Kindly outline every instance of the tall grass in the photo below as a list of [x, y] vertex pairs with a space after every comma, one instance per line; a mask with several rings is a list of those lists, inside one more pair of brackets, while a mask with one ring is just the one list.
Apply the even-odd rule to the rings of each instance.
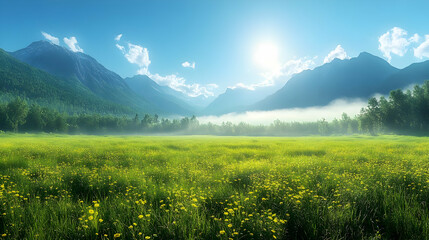
[[429, 239], [429, 139], [421, 137], [389, 136], [370, 137], [362, 136], [334, 137], [272, 138], [183, 136], [178, 137], [99, 136], [1, 134], [0, 139], [0, 238], [9, 239], [296, 239]]

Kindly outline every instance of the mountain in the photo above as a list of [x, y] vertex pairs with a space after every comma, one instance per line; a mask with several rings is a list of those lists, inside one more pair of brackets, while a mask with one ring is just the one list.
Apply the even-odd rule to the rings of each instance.
[[169, 87], [165, 86], [160, 86], [164, 89], [167, 94], [171, 95], [184, 102], [190, 106], [196, 111], [200, 111], [204, 109], [206, 107], [215, 99], [214, 96], [207, 96], [201, 95], [194, 97], [190, 96], [186, 94], [175, 90]]
[[193, 107], [188, 104], [182, 100], [173, 95], [176, 91], [172, 89], [167, 86], [161, 86], [147, 76], [145, 75], [137, 75], [131, 78], [125, 78], [124, 80], [133, 91], [139, 95], [143, 97], [154, 106], [159, 109], [163, 109], [164, 112], [168, 114], [176, 114], [189, 115], [193, 113]]
[[329, 104], [333, 100], [341, 98], [367, 98], [376, 93], [385, 93], [396, 88], [385, 80], [399, 71], [384, 60], [363, 51], [358, 57], [344, 60], [335, 59], [331, 62], [323, 65], [312, 70], [307, 70], [295, 75], [280, 90], [248, 108], [247, 110], [270, 110], [288, 108], [299, 108], [313, 106], [321, 106]]
[[2, 99], [9, 100], [17, 96], [24, 97], [32, 102], [35, 102], [41, 105], [57, 109], [57, 110], [69, 112], [87, 112], [110, 113], [117, 114], [132, 113], [132, 110], [128, 107], [107, 101], [96, 95], [85, 86], [76, 80], [65, 80], [59, 77], [55, 76], [22, 62], [11, 56], [0, 48], [0, 95]]
[[425, 80], [429, 80], [429, 60], [424, 62], [418, 63], [414, 63], [407, 67], [400, 70], [394, 74], [386, 78], [383, 82], [384, 87], [382, 90], [385, 94], [391, 90], [405, 88], [413, 84], [422, 84]]
[[344, 98], [367, 98], [377, 93], [385, 94], [392, 90], [406, 87], [412, 84], [418, 84], [429, 79], [429, 61], [413, 64], [401, 70], [395, 68], [383, 59], [364, 52], [355, 58], [343, 60], [336, 59], [313, 70], [307, 70], [293, 76], [281, 89], [276, 92], [274, 87], [258, 88], [254, 91], [242, 88], [228, 89], [208, 104], [214, 98], [207, 98], [203, 96], [192, 97], [166, 86], [161, 86], [148, 77], [140, 75], [124, 79], [115, 73], [107, 69], [91, 57], [83, 53], [74, 52], [46, 41], [39, 41], [31, 44], [26, 48], [10, 53], [0, 50], [0, 98], [9, 98], [18, 95], [47, 106], [51, 106], [71, 112], [94, 111], [104, 113], [132, 114], [138, 112], [155, 113], [167, 115], [191, 115], [197, 112], [201, 115], [217, 115], [233, 112], [255, 110], [268, 110], [326, 105], [335, 99]]
[[233, 88], [235, 89], [227, 88], [226, 93], [221, 94], [201, 112], [201, 115], [220, 115], [232, 112], [239, 112], [245, 110], [248, 106], [253, 104], [263, 99], [269, 95], [275, 92], [276, 88], [272, 87], [260, 87], [253, 90], [242, 88]]
[[106, 100], [127, 106], [136, 111], [140, 111], [155, 112], [160, 110], [152, 107], [143, 97], [139, 96], [133, 92], [119, 75], [107, 69], [90, 56], [79, 52], [73, 52], [65, 48], [46, 41], [32, 42], [28, 47], [11, 53], [11, 55], [23, 62], [57, 76], [67, 79], [77, 79], [81, 84], [85, 86], [96, 95]]
[[[151, 79], [145, 75], [145, 76], [151, 80], [152, 84], [154, 83], [157, 85], [156, 89], [160, 89], [163, 93], [164, 94], [174, 97], [175, 99], [176, 100], [180, 102], [179, 105], [189, 110], [192, 110], [189, 112], [196, 112], [201, 110], [207, 106], [213, 99], [215, 97], [207, 97], [203, 95], [195, 96], [197, 97], [192, 97], [182, 92], [173, 89], [167, 86], [163, 86], [159, 85]], [[130, 86], [132, 89], [134, 88]]]

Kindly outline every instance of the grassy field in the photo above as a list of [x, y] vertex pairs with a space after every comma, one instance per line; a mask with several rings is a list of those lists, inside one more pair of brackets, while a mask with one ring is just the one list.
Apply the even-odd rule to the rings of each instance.
[[0, 134], [0, 238], [7, 239], [294, 239], [429, 239], [429, 139], [420, 137], [386, 136], [372, 137], [360, 136], [338, 137], [267, 138], [186, 136], [174, 137], [31, 135]]

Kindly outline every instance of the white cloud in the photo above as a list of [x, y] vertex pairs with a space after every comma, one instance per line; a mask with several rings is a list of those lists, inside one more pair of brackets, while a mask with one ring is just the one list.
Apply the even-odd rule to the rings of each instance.
[[282, 72], [282, 76], [291, 76], [298, 73], [302, 72], [302, 71], [314, 68], [316, 64], [314, 60], [317, 59], [317, 55], [316, 57], [310, 58], [302, 58], [290, 60], [283, 65]]
[[212, 84], [207, 84], [206, 86], [211, 89], [215, 89], [219, 87], [217, 84], [211, 83]]
[[[148, 49], [141, 46], [130, 43], [128, 43], [127, 49], [123, 46], [116, 44], [116, 47], [123, 53], [125, 57], [130, 63], [138, 65], [139, 67], [137, 74], [142, 75], [146, 75], [152, 79], [156, 82], [161, 85], [166, 85], [175, 90], [179, 91], [192, 97], [196, 97], [201, 95], [207, 97], [214, 96], [213, 90], [218, 87], [216, 84], [208, 84], [204, 86], [196, 83], [190, 84], [186, 83], [186, 79], [175, 74], [172, 74], [163, 76], [157, 73], [153, 74], [149, 71], [149, 66], [151, 63]], [[191, 66], [195, 67], [195, 63], [189, 64], [191, 68]]]
[[408, 32], [398, 27], [395, 27], [390, 30], [384, 34], [379, 37], [379, 49], [388, 60], [390, 62], [393, 54], [400, 56], [404, 56], [407, 51], [410, 44], [414, 42], [419, 42], [419, 35], [415, 34], [411, 37], [407, 38]]
[[259, 83], [255, 84], [246, 85], [246, 84], [239, 82], [241, 83], [237, 83], [236, 85], [228, 87], [229, 88], [233, 89], [237, 88], [241, 88], [249, 90], [253, 90], [251, 91], [255, 90], [256, 87], [259, 87]]
[[63, 39], [65, 44], [69, 47], [71, 51], [76, 52], [84, 52], [83, 49], [78, 46], [78, 44], [77, 39], [73, 36], [69, 38], [65, 38]]
[[195, 97], [202, 95], [206, 97], [214, 96], [214, 93], [211, 91], [219, 86], [215, 85], [217, 84], [207, 84], [206, 86], [202, 86], [199, 84], [195, 83], [191, 84], [187, 84], [185, 78], [177, 76], [176, 74], [166, 75], [167, 76], [162, 76], [158, 74], [152, 74], [148, 71], [145, 75], [149, 76], [152, 79], [161, 85], [166, 85], [175, 90], [187, 94], [188, 96]]
[[[255, 88], [260, 87], [265, 87], [272, 86], [276, 84], [276, 80], [281, 77], [286, 77], [286, 81], [295, 74], [299, 73], [305, 70], [312, 69], [316, 67], [315, 58], [316, 60], [318, 56], [311, 58], [303, 57], [305, 58], [293, 59], [288, 61], [282, 64], [279, 63], [277, 68], [271, 71], [262, 73], [263, 81], [253, 84], [247, 85], [243, 83], [239, 83], [234, 86], [228, 88], [243, 88], [251, 90], [255, 90]], [[280, 83], [284, 84], [285, 82]]]
[[324, 62], [324, 63], [328, 63], [337, 58], [341, 60], [347, 59], [351, 59], [350, 58], [347, 54], [345, 50], [340, 46], [342, 45], [337, 45], [337, 47], [333, 50], [325, 57]]
[[125, 46], [119, 45], [120, 44], [115, 44], [115, 45], [124, 55], [124, 56], [130, 63], [138, 65], [140, 69], [139, 69], [137, 73], [141, 75], [148, 75], [148, 69], [151, 62], [149, 57], [149, 53], [148, 49], [141, 46], [130, 43], [128, 43], [127, 50], [126, 50]]
[[194, 61], [191, 65], [191, 63], [187, 61], [185, 62], [184, 63], [183, 61], [182, 66], [186, 68], [190, 68], [195, 69], [195, 63]]
[[136, 64], [141, 68], [148, 68], [151, 62], [149, 58], [149, 54], [148, 49], [141, 46], [129, 43], [128, 44], [128, 53], [125, 54], [125, 56], [130, 63]]
[[114, 39], [116, 40], [114, 41], [120, 41], [120, 40], [122, 36], [122, 34], [117, 35]]
[[56, 45], [59, 45], [59, 40], [58, 38], [51, 35], [47, 33], [42, 31], [43, 32], [41, 32], [44, 37], [51, 42]]
[[125, 47], [121, 45], [117, 44], [115, 46], [120, 50], [121, 50], [122, 53], [125, 53]]
[[424, 57], [425, 57], [429, 58], [429, 35], [425, 35], [425, 41], [416, 48], [412, 49], [414, 50], [414, 56], [421, 59]]
[[409, 38], [410, 43], [416, 43], [420, 40], [420, 36], [418, 34], [414, 34], [413, 36]]
[[150, 73], [147, 67], [144, 67], [137, 70], [137, 72], [138, 75], [145, 75], [149, 76], [150, 74]]

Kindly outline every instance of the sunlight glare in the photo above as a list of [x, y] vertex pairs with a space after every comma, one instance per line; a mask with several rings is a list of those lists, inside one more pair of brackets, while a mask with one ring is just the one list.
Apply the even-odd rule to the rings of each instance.
[[278, 63], [278, 53], [279, 51], [277, 45], [271, 42], [263, 42], [259, 44], [258, 44], [254, 51], [253, 59], [256, 65], [264, 69], [272, 69], [277, 67]]

